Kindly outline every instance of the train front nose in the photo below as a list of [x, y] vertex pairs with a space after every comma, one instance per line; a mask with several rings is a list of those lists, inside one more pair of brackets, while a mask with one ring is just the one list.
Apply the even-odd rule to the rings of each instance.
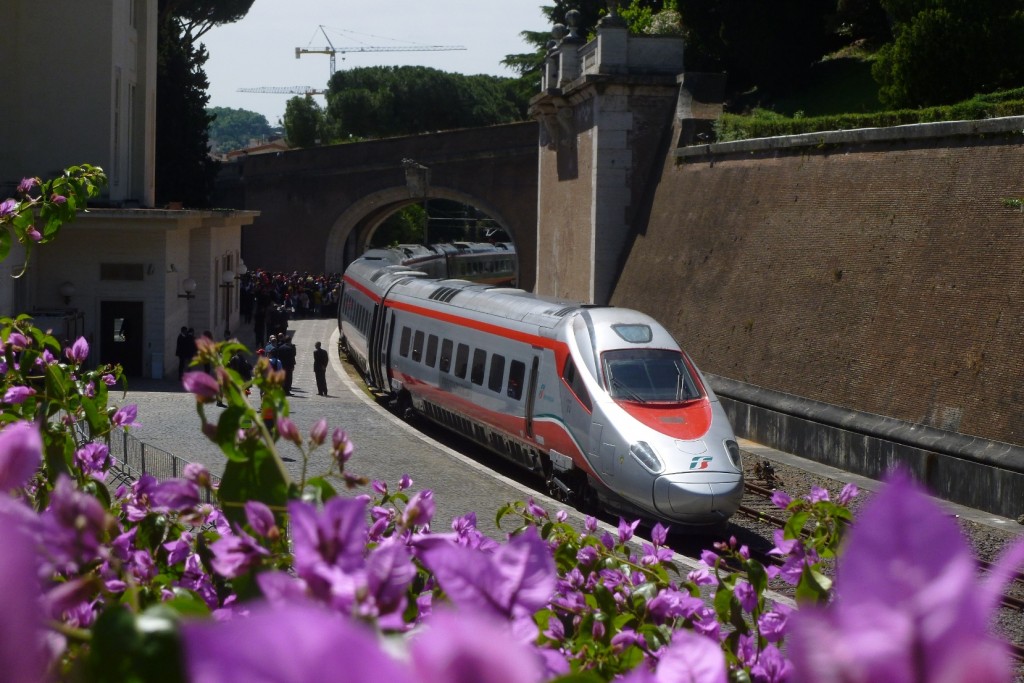
[[667, 518], [686, 524], [712, 524], [726, 520], [735, 512], [739, 505], [743, 494], [743, 480], [741, 474], [724, 472], [701, 472], [697, 473], [668, 474], [657, 477], [654, 484], [654, 504], [658, 511]]

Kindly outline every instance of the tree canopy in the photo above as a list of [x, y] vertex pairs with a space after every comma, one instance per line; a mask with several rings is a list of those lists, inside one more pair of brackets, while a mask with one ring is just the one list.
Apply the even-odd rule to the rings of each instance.
[[289, 99], [287, 103], [283, 119], [286, 139], [292, 147], [313, 147], [328, 139], [325, 115], [319, 104], [310, 97], [297, 96]]
[[338, 71], [331, 77], [327, 96], [327, 116], [336, 123], [340, 137], [381, 137], [489, 125], [521, 120], [525, 117], [528, 100], [518, 87], [516, 79], [482, 75], [469, 76], [420, 66], [385, 67], [380, 66]]
[[267, 140], [274, 135], [275, 129], [270, 126], [265, 116], [256, 112], [247, 110], [221, 107], [214, 107], [206, 110], [207, 115], [213, 118], [209, 127], [209, 137], [212, 151], [216, 153], [222, 153], [246, 147], [253, 141]]
[[197, 40], [214, 26], [239, 20], [247, 13], [254, 0], [158, 0], [158, 30], [156, 140], [156, 198], [158, 204], [176, 200], [195, 207], [208, 207], [218, 166], [209, 156], [209, 129], [211, 117], [206, 110], [209, 83], [203, 68], [208, 58], [207, 49]]

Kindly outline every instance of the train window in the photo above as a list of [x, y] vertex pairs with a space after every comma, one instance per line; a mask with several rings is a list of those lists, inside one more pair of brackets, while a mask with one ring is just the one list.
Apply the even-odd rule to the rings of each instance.
[[431, 334], [428, 338], [426, 352], [425, 362], [427, 366], [433, 368], [435, 365], [437, 357], [438, 336]]
[[404, 357], [407, 357], [409, 353], [410, 342], [411, 338], [411, 330], [407, 327], [403, 327], [401, 332], [399, 354]]
[[484, 375], [487, 353], [484, 349], [475, 349], [474, 352], [471, 374], [471, 381], [475, 384], [482, 386], [484, 381]]
[[609, 392], [612, 398], [638, 402], [656, 401], [667, 402], [682, 402], [701, 398], [701, 391], [697, 382], [678, 351], [651, 349], [607, 351], [602, 357]]
[[495, 393], [500, 393], [503, 385], [504, 375], [505, 357], [494, 353], [491, 358], [491, 362], [488, 377], [488, 388]]
[[525, 374], [525, 364], [521, 361], [517, 360], [513, 360], [510, 364], [509, 378], [508, 383], [507, 395], [517, 401], [521, 399]]
[[461, 343], [457, 345], [455, 368], [455, 375], [463, 380], [466, 377], [468, 366], [469, 347], [465, 344]]
[[588, 411], [592, 411], [592, 403], [586, 388], [580, 375], [571, 357], [567, 359], [563, 372], [563, 379], [572, 391]]
[[415, 332], [412, 348], [412, 360], [416, 362], [420, 361], [422, 357], [424, 337], [424, 332], [419, 330]]
[[652, 339], [653, 334], [651, 327], [645, 324], [613, 324], [612, 329], [624, 340], [631, 343], [649, 343]]
[[451, 366], [453, 346], [453, 342], [449, 339], [443, 339], [442, 343], [439, 369], [443, 372], [449, 372]]

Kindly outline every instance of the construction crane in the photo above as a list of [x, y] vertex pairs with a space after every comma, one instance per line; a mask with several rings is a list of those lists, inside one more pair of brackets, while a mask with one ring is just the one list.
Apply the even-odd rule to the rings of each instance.
[[364, 52], [368, 53], [373, 52], [437, 51], [444, 51], [465, 50], [465, 46], [398, 46], [394, 47], [376, 46], [334, 47], [329, 38], [323, 25], [318, 26], [328, 44], [328, 47], [316, 48], [295, 48], [295, 56], [297, 60], [303, 54], [328, 54], [330, 58], [330, 73], [331, 77], [336, 71], [336, 54], [340, 54]]
[[309, 96], [326, 94], [326, 90], [319, 90], [306, 86], [281, 86], [279, 87], [263, 87], [239, 88], [237, 92], [278, 94], [292, 94]]

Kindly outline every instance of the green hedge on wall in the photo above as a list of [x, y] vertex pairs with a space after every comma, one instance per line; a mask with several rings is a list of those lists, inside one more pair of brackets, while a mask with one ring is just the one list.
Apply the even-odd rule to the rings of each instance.
[[722, 142], [767, 137], [792, 135], [815, 132], [892, 126], [943, 121], [972, 120], [1009, 116], [1024, 115], [1024, 87], [986, 95], [979, 95], [969, 100], [957, 104], [918, 109], [909, 109], [861, 114], [840, 114], [809, 117], [786, 117], [767, 110], [758, 109], [749, 115], [723, 114], [715, 123], [717, 141]]

